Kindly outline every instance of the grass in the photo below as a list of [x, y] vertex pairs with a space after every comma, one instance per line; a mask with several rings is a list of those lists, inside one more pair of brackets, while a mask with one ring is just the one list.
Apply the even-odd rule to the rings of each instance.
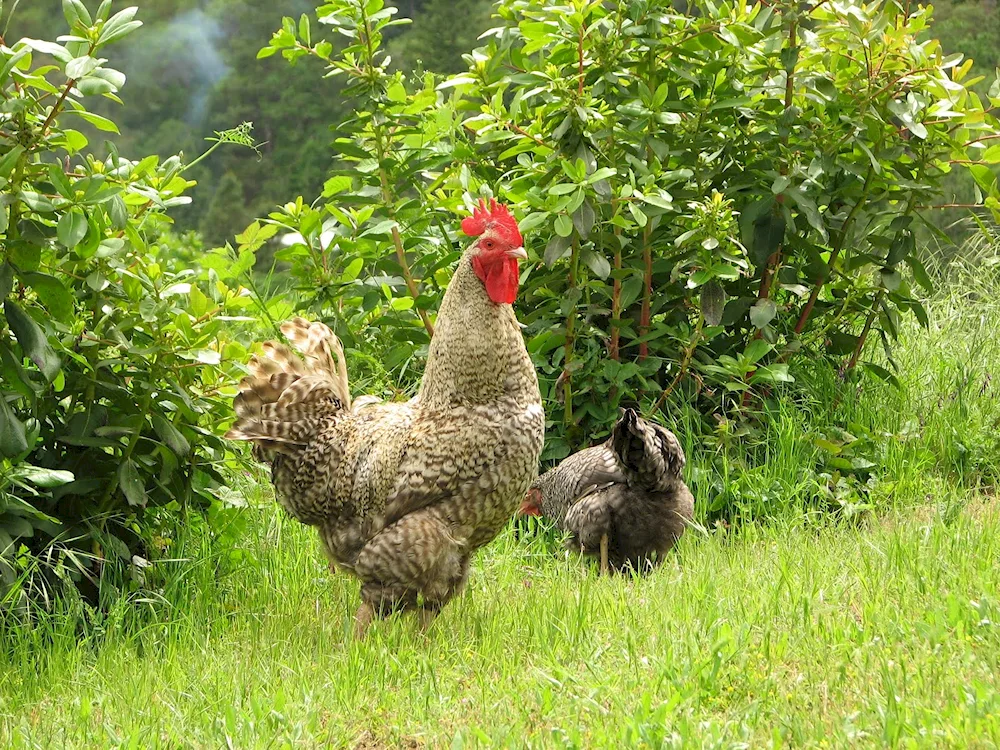
[[[78, 643], [74, 632], [54, 625], [38, 641], [22, 637], [8, 652], [0, 689], [3, 720], [0, 741], [6, 747], [130, 745], [136, 747], [427, 746], [735, 746], [842, 746], [907, 743], [925, 747], [987, 747], [1000, 742], [1000, 517], [979, 504], [945, 522], [942, 516], [893, 515], [864, 526], [794, 524], [755, 526], [706, 538], [694, 533], [684, 538], [678, 557], [648, 580], [600, 579], [573, 559], [554, 559], [543, 542], [518, 543], [509, 534], [480, 557], [468, 594], [448, 608], [425, 638], [406, 617], [380, 624], [362, 644], [349, 639], [355, 586], [342, 577], [329, 578], [310, 534], [270, 513], [252, 528], [246, 565], [219, 579], [213, 562], [180, 563], [162, 602], [121, 604], [112, 611], [101, 636]], [[131, 606], [157, 609], [145, 626], [127, 627]]]
[[[28, 627], [8, 625], [0, 631], [0, 744], [4, 747], [417, 747], [694, 747], [992, 747], [1000, 745], [1000, 508], [992, 498], [999, 457], [1000, 400], [992, 379], [1000, 364], [1000, 309], [991, 272], [955, 275], [933, 304], [930, 331], [907, 327], [898, 353], [901, 385], [844, 389], [821, 370], [801, 374], [808, 386], [772, 408], [761, 434], [699, 443], [687, 435], [693, 483], [703, 512], [719, 498], [762, 522], [691, 530], [666, 565], [648, 579], [600, 579], [577, 559], [555, 551], [546, 537], [517, 541], [509, 531], [477, 558], [468, 593], [448, 607], [426, 637], [407, 616], [378, 624], [362, 644], [349, 637], [358, 584], [328, 572], [311, 532], [282, 517], [270, 503], [245, 512], [246, 531], [219, 542], [191, 532], [178, 542], [178, 559], [155, 566], [152, 590], [116, 602], [83, 629], [78, 601]], [[822, 442], [840, 429], [855, 433], [849, 453], [874, 465], [838, 490]], [[873, 506], [875, 513], [820, 513], [838, 491], [840, 508]]]

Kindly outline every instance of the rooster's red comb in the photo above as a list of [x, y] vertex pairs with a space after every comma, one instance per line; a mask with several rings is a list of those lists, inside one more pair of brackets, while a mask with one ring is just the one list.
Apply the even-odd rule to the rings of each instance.
[[474, 210], [472, 215], [464, 219], [461, 223], [462, 230], [466, 235], [474, 237], [483, 234], [489, 226], [515, 247], [523, 245], [523, 241], [515, 219], [505, 205], [498, 203], [495, 199], [491, 199], [488, 206], [485, 199], [481, 199], [478, 207]]

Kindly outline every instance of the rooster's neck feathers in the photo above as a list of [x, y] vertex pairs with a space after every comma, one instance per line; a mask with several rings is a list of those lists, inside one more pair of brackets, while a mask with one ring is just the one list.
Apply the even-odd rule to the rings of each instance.
[[491, 404], [508, 397], [519, 398], [520, 394], [537, 392], [537, 376], [524, 346], [522, 334], [511, 305], [495, 305], [489, 298], [481, 280], [476, 275], [471, 262], [471, 253], [467, 251], [462, 258], [443, 298], [419, 396], [421, 403], [441, 408], [456, 404]]

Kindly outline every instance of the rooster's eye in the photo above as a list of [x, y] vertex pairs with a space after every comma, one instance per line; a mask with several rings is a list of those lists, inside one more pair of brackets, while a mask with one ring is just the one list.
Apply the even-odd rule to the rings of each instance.
[[483, 242], [485, 249], [493, 249], [495, 245], [494, 241], [490, 239], [488, 239]]

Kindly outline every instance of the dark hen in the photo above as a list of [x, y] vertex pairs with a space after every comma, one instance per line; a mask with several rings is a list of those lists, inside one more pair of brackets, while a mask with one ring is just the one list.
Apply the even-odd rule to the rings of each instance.
[[657, 565], [680, 537], [693, 516], [694, 499], [682, 478], [685, 456], [677, 438], [667, 428], [640, 418], [632, 409], [624, 410], [607, 442], [572, 455], [533, 483], [521, 508], [523, 514], [551, 517], [558, 527], [569, 533], [568, 545], [586, 555], [600, 556], [602, 573], [629, 567], [640, 572]]

